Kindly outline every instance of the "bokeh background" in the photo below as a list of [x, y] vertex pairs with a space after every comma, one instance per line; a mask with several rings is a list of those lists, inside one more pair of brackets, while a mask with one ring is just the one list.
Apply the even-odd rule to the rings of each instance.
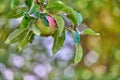
[[[10, 11], [9, 4], [9, 0], [0, 0], [0, 80], [120, 80], [120, 0], [61, 0], [64, 2], [68, 5], [69, 5], [78, 11], [82, 14], [84, 20], [79, 28], [80, 30], [85, 28], [88, 27], [92, 28], [93, 30], [100, 33], [100, 36], [91, 36], [85, 35], [81, 36], [81, 44], [84, 50], [84, 52], [82, 60], [79, 64], [74, 64], [73, 60], [74, 58], [75, 48], [73, 42], [72, 36], [68, 31], [66, 37], [66, 39], [63, 48], [54, 56], [52, 56], [52, 52], [51, 49], [53, 41], [52, 37], [43, 38], [45, 37], [36, 36], [32, 44], [27, 45], [22, 51], [23, 52], [18, 52], [17, 49], [16, 44], [6, 45], [4, 42], [9, 34], [11, 32], [16, 28], [18, 27], [21, 21], [21, 18], [17, 19], [10, 18], [12, 19], [6, 19], [6, 14]], [[20, 0], [22, 5], [23, 5], [24, 0]]]

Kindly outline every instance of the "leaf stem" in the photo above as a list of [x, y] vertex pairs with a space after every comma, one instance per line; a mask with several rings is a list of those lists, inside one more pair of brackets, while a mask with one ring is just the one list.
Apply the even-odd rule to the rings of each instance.
[[80, 36], [81, 33], [77, 27], [76, 30], [79, 34]]

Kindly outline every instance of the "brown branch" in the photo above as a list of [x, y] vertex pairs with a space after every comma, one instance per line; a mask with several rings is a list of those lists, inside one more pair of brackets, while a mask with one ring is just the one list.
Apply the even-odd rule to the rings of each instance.
[[72, 32], [69, 28], [65, 27], [65, 29], [71, 32]]
[[35, 0], [35, 4], [36, 3], [39, 5], [41, 5], [39, 1], [40, 0]]
[[40, 3], [39, 0], [35, 0], [35, 4], [36, 3], [41, 7], [39, 9], [41, 12], [44, 11], [41, 1]]

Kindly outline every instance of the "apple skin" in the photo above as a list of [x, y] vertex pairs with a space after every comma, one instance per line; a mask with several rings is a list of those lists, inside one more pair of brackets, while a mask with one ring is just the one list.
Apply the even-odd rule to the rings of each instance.
[[43, 19], [39, 19], [36, 23], [36, 27], [40, 30], [41, 33], [40, 36], [44, 36], [42, 37], [52, 35], [54, 33], [56, 25], [56, 23], [54, 19], [55, 18], [53, 18], [50, 16], [46, 16], [47, 21], [48, 19], [49, 26], [46, 26], [43, 21]]

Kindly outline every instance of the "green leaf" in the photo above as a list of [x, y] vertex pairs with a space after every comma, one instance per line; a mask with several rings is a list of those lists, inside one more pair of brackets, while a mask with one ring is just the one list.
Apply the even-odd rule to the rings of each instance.
[[23, 47], [27, 45], [30, 41], [33, 34], [32, 31], [28, 31], [24, 37], [18, 44], [19, 51], [21, 51]]
[[49, 26], [49, 23], [46, 17], [48, 15], [44, 14], [41, 14], [41, 17], [45, 25], [45, 26]]
[[17, 8], [13, 10], [8, 13], [7, 18], [18, 18], [24, 15], [22, 14], [28, 9], [25, 7], [19, 7], [21, 8]]
[[11, 0], [10, 4], [12, 9], [13, 9], [17, 7], [19, 3], [19, 0]]
[[77, 26], [81, 26], [80, 25], [83, 20], [82, 15], [80, 13], [76, 12], [77, 17], [78, 19]]
[[35, 35], [39, 36], [41, 34], [40, 30], [36, 27], [33, 27], [32, 30]]
[[35, 34], [32, 34], [30, 39], [30, 43], [32, 43], [34, 39]]
[[60, 35], [59, 37], [59, 33], [60, 32], [56, 31], [53, 36], [54, 38], [54, 42], [52, 50], [53, 54], [57, 53], [59, 49], [60, 50], [61, 49], [64, 43], [65, 37], [65, 29], [64, 32], [61, 37]]
[[80, 35], [76, 30], [75, 32], [73, 29], [72, 34], [74, 38], [74, 43], [77, 43], [77, 45], [80, 41]]
[[7, 44], [14, 43], [22, 40], [24, 35], [25, 35], [25, 34], [27, 30], [28, 29], [17, 29], [13, 31], [8, 37], [5, 42]]
[[29, 8], [32, 4], [33, 0], [25, 0], [25, 3]]
[[25, 16], [24, 16], [20, 25], [20, 28], [26, 28], [27, 27], [29, 22], [30, 22], [30, 18], [29, 18]]
[[73, 8], [72, 8], [68, 6], [67, 6], [60, 11], [63, 12], [63, 13], [68, 15], [66, 16], [72, 23], [73, 24], [77, 24], [78, 23], [78, 19], [76, 13]]
[[34, 12], [35, 13], [28, 15], [31, 17], [37, 19], [35, 18], [39, 18], [40, 14], [40, 13], [41, 12], [38, 11]]
[[59, 33], [59, 36], [61, 36], [63, 32], [65, 24], [63, 18], [59, 15], [54, 15], [54, 18], [57, 24]]
[[49, 10], [58, 11], [64, 8], [65, 6], [65, 4], [63, 2], [59, 1], [53, 1], [55, 2], [50, 2], [47, 7], [46, 9]]
[[45, 1], [44, 0], [43, 7], [44, 8], [46, 8], [49, 3], [49, 0]]
[[89, 29], [85, 29], [83, 32], [83, 34], [95, 35], [100, 35], [100, 34], [93, 31], [92, 29], [88, 28]]
[[29, 11], [28, 12], [29, 15], [34, 13], [39, 10], [39, 5], [37, 4], [33, 1], [32, 5]]
[[74, 62], [76, 64], [80, 62], [82, 60], [83, 52], [82, 48], [80, 44], [76, 44], [76, 52]]
[[39, 0], [41, 4], [42, 5], [43, 5], [45, 0]]

